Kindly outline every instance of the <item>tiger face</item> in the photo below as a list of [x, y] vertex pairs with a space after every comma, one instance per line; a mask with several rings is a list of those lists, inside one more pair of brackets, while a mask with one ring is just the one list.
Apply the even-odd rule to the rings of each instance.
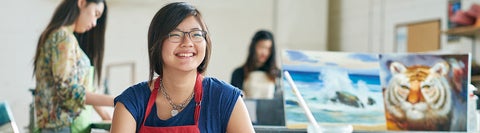
[[407, 67], [399, 62], [394, 62], [390, 64], [389, 68], [392, 74], [392, 77], [385, 91], [385, 105], [387, 113], [387, 122], [394, 123], [389, 125], [396, 125], [398, 129], [417, 130], [448, 130], [450, 127], [450, 121], [452, 104], [451, 93], [451, 89], [446, 77], [449, 71], [449, 65], [445, 62], [440, 62], [431, 67], [427, 66], [419, 66], [419, 65]]

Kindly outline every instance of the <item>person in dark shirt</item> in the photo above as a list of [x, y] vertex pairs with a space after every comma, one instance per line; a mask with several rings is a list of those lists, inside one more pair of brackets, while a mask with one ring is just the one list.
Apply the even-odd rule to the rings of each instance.
[[243, 91], [246, 98], [259, 99], [272, 99], [274, 95], [276, 83], [279, 73], [278, 67], [276, 65], [276, 57], [274, 36], [271, 32], [264, 30], [260, 30], [255, 33], [250, 44], [248, 56], [246, 62], [240, 67], [235, 69], [232, 75], [231, 80], [231, 84], [236, 87], [237, 87]]

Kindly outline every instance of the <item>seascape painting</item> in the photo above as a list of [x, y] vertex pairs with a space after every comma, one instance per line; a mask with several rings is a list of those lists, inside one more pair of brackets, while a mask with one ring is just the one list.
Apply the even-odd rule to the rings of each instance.
[[380, 57], [381, 76], [382, 88], [384, 88], [385, 114], [388, 130], [431, 131], [466, 131], [467, 127], [467, 86], [470, 81], [469, 77], [470, 73], [470, 54], [446, 55], [410, 54], [381, 54]]
[[[312, 113], [314, 117], [319, 124], [344, 124], [353, 125], [355, 130], [359, 129], [364, 126], [363, 130], [386, 130], [384, 112], [384, 107], [382, 91], [379, 72], [380, 68], [378, 54], [352, 53], [338, 52], [305, 51], [295, 50], [284, 50], [281, 54], [282, 71], [288, 71], [292, 77], [294, 82]], [[285, 78], [283, 78], [282, 85], [284, 89], [285, 117], [287, 128], [305, 128], [308, 122], [303, 110], [299, 105], [297, 97], [295, 96]]]

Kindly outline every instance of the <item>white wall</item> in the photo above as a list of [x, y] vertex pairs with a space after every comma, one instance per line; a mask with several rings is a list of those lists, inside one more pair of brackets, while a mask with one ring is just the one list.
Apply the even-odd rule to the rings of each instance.
[[[437, 19], [441, 20], [441, 30], [444, 31], [448, 30], [447, 25], [447, 8], [448, 0], [360, 0], [335, 0], [330, 2], [329, 28], [329, 50], [359, 52], [367, 52], [384, 53], [395, 52], [395, 27], [400, 24], [411, 23]], [[441, 52], [467, 53], [470, 52], [474, 53], [480, 51], [480, 37], [477, 36], [475, 41], [476, 49], [472, 49], [472, 39], [464, 38], [457, 42], [447, 42], [445, 34], [441, 34]], [[467, 10], [472, 3], [480, 3], [480, 0], [462, 0], [462, 9]], [[480, 63], [480, 54], [476, 54], [475, 60]]]
[[[234, 1], [208, 0], [206, 1], [190, 1], [200, 9], [203, 14], [210, 31], [213, 41], [212, 57], [207, 74], [229, 82], [231, 73], [234, 69], [245, 62], [247, 54], [247, 49], [254, 32], [260, 29], [266, 29], [274, 32], [278, 49], [288, 48], [299, 49], [326, 50], [326, 47], [328, 0], [300, 0], [295, 2], [287, 0], [250, 0]], [[25, 128], [28, 123], [28, 105], [32, 100], [31, 94], [27, 90], [36, 86], [32, 77], [32, 60], [38, 37], [50, 19], [53, 12], [60, 0], [13, 0], [0, 3], [0, 15], [4, 18], [0, 22], [0, 39], [4, 41], [0, 50], [0, 58], [2, 63], [0, 81], [0, 100], [7, 100], [12, 107], [13, 114], [22, 132], [26, 132]], [[148, 77], [147, 35], [148, 27], [153, 16], [167, 1], [153, 0], [108, 0], [109, 12], [106, 39], [106, 47], [104, 61], [104, 66], [117, 63], [134, 62], [136, 74], [131, 76], [127, 67], [118, 67], [111, 71], [109, 87], [120, 91], [131, 85], [128, 78], [135, 76], [135, 83], [145, 81]]]
[[11, 107], [13, 115], [19, 126], [23, 129], [28, 123], [28, 109], [29, 109], [28, 105], [32, 100], [31, 93], [27, 90], [34, 87], [34, 84], [32, 76], [32, 61], [36, 46], [36, 43], [40, 33], [45, 27], [53, 12], [54, 7], [57, 2], [49, 0], [21, 0], [19, 1], [3, 1], [0, 5], [0, 15], [2, 19], [0, 23], [0, 40], [2, 40], [0, 54], [0, 60], [1, 64], [0, 73], [0, 100], [6, 100]]
[[[447, 10], [448, 12], [447, 5], [447, 0], [420, 0], [422, 1], [414, 0], [410, 0], [404, 1], [397, 0], [393, 1], [386, 1], [384, 5], [385, 6], [384, 23], [385, 27], [384, 32], [386, 34], [383, 34], [385, 39], [383, 43], [384, 43], [385, 47], [383, 52], [394, 52], [394, 45], [387, 45], [389, 44], [393, 44], [395, 38], [394, 34], [395, 30], [395, 26], [406, 23], [417, 22], [428, 20], [432, 20], [439, 19], [441, 20], [441, 26], [442, 30], [446, 30], [447, 26]], [[446, 45], [446, 37], [442, 33], [441, 42], [441, 46]]]
[[363, 52], [369, 51], [371, 47], [369, 41], [368, 35], [372, 33], [369, 32], [372, 26], [369, 23], [369, 19], [372, 19], [369, 17], [370, 1], [368, 0], [331, 0], [330, 3], [329, 27], [328, 31], [329, 35], [328, 36], [329, 50], [340, 51]]
[[[394, 38], [395, 26], [402, 24], [429, 20], [440, 19], [442, 23], [442, 29], [446, 29], [447, 0], [364, 0], [360, 1], [348, 0], [341, 0], [330, 3], [330, 26], [336, 28], [329, 30], [331, 36], [329, 42], [331, 44], [330, 49], [335, 50], [357, 52], [374, 52], [378, 53], [387, 52], [394, 52]], [[442, 37], [441, 44], [445, 46], [445, 37]]]
[[291, 49], [318, 50], [322, 51], [327, 50], [328, 22], [328, 7], [329, 0], [276, 0], [276, 18], [274, 22], [276, 31], [276, 39], [278, 42], [280, 49], [286, 48]]

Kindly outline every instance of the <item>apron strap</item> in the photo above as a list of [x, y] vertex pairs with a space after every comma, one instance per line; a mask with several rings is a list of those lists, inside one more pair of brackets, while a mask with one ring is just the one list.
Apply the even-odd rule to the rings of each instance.
[[152, 107], [155, 101], [158, 91], [160, 84], [160, 78], [157, 78], [155, 81], [154, 85], [154, 89], [152, 91], [151, 95], [150, 95], [146, 110], [142, 125], [144, 124], [146, 120], [148, 115], [150, 114], [151, 110]]
[[[203, 86], [202, 87], [203, 76], [199, 73], [197, 73], [196, 84], [195, 82], [194, 91], [195, 107], [195, 112], [194, 117], [195, 125], [198, 125], [198, 122], [200, 114], [201, 105]], [[153, 89], [149, 98], [149, 99], [146, 110], [145, 115], [143, 120], [142, 125], [144, 124], [147, 118], [147, 117], [150, 113], [156, 98], [159, 88], [161, 79], [159, 78], [158, 77], [155, 81], [154, 85], [154, 89]]]
[[203, 76], [199, 73], [197, 73], [197, 76], [195, 85], [194, 89], [195, 97], [194, 96], [195, 102], [195, 113], [194, 115], [195, 125], [198, 125], [198, 122], [200, 114], [201, 105], [203, 86], [202, 87]]

